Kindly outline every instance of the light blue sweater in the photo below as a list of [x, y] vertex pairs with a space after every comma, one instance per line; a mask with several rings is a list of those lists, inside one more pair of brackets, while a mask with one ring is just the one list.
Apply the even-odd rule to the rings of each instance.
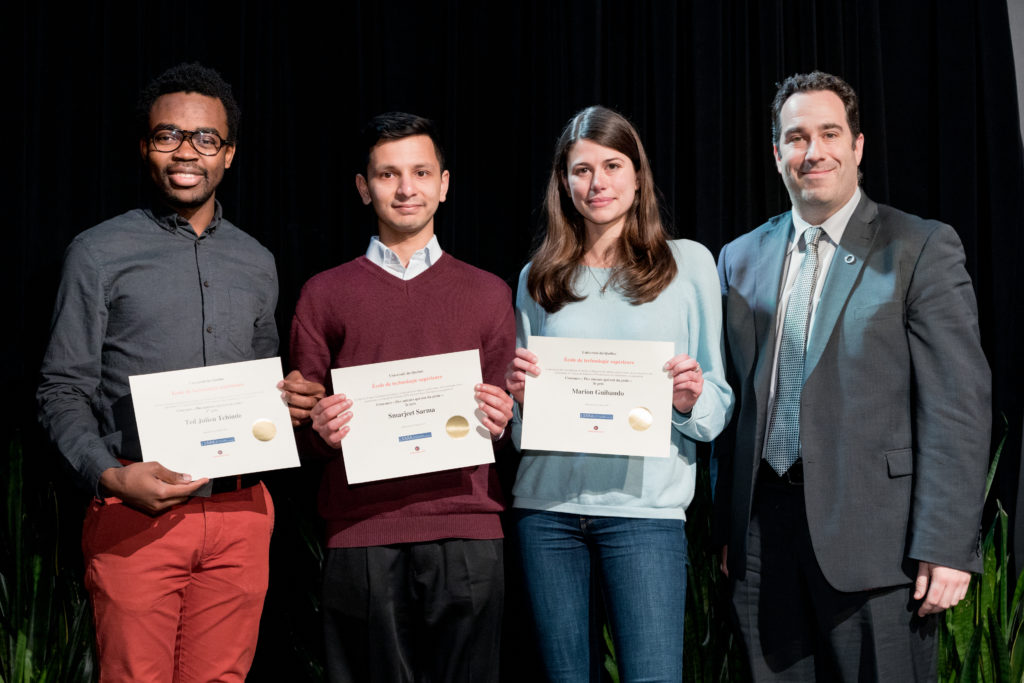
[[[517, 346], [525, 346], [528, 335], [586, 338], [625, 339], [674, 342], [676, 354], [685, 353], [698, 360], [704, 375], [703, 390], [688, 418], [674, 410], [670, 458], [652, 458], [539, 451], [525, 451], [514, 487], [514, 507], [599, 516], [685, 519], [685, 509], [693, 498], [696, 468], [695, 441], [710, 441], [720, 434], [731, 414], [733, 396], [724, 376], [721, 289], [713, 257], [705, 247], [688, 239], [670, 242], [679, 269], [674, 281], [653, 301], [635, 307], [616, 289], [600, 290], [611, 273], [610, 269], [582, 267], [574, 288], [584, 299], [550, 315], [530, 297], [526, 285], [529, 264], [521, 272], [517, 294]], [[517, 448], [520, 444], [521, 422], [517, 405], [512, 434]], [[544, 358], [538, 363], [543, 370]]]

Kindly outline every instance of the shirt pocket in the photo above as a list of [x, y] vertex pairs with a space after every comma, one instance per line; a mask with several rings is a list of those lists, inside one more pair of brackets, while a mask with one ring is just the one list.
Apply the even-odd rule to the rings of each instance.
[[228, 304], [229, 328], [229, 343], [238, 351], [248, 358], [253, 352], [253, 342], [255, 327], [261, 317], [262, 309], [261, 299], [256, 292], [240, 287], [232, 287], [229, 291]]

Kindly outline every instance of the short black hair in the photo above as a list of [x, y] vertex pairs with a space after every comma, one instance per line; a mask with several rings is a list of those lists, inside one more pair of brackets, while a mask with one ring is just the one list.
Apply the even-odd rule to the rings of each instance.
[[836, 94], [844, 105], [848, 124], [854, 144], [861, 133], [858, 98], [852, 87], [840, 77], [819, 71], [803, 74], [793, 74], [777, 85], [777, 91], [772, 106], [772, 144], [778, 144], [781, 131], [781, 110], [785, 103], [792, 95], [803, 92], [830, 91]]
[[231, 87], [216, 70], [195, 62], [179, 64], [168, 69], [149, 83], [140, 93], [136, 111], [137, 125], [140, 139], [145, 140], [150, 135], [149, 116], [154, 103], [162, 95], [179, 92], [194, 93], [217, 98], [222, 102], [227, 114], [228, 130], [226, 134], [226, 141], [232, 143], [237, 142], [241, 115], [240, 109], [233, 95]]
[[359, 156], [356, 168], [358, 173], [365, 174], [370, 160], [370, 154], [375, 146], [381, 142], [392, 141], [418, 135], [426, 135], [432, 141], [441, 171], [446, 169], [443, 150], [434, 122], [429, 119], [405, 112], [388, 112], [376, 116], [370, 119], [360, 132]]

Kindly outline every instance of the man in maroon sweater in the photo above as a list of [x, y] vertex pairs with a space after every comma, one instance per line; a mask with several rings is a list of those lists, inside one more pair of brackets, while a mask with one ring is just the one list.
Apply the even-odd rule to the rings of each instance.
[[[328, 461], [320, 492], [320, 511], [327, 521], [327, 554], [324, 577], [323, 604], [328, 672], [331, 681], [496, 681], [503, 594], [502, 533], [497, 513], [503, 508], [495, 471], [485, 465], [355, 485], [348, 484], [343, 454]], [[483, 381], [476, 389], [480, 423], [498, 440], [511, 417], [512, 401], [500, 386], [504, 369], [514, 354], [515, 329], [511, 291], [500, 279], [443, 253], [434, 234], [434, 214], [446, 195], [449, 177], [431, 121], [409, 114], [391, 113], [373, 118], [364, 130], [365, 172], [355, 176], [362, 202], [375, 208], [379, 236], [372, 239], [366, 255], [313, 277], [302, 290], [291, 329], [291, 364], [306, 378], [330, 386], [329, 369], [479, 348]], [[337, 456], [356, 405], [344, 395], [344, 387], [333, 387], [334, 395], [323, 398], [313, 410], [308, 447]]]

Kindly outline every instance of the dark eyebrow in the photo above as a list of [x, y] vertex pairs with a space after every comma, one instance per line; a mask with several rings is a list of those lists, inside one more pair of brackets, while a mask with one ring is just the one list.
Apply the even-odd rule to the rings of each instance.
[[[830, 122], [826, 122], [816, 127], [816, 130], [845, 130], [845, 128], [842, 124]], [[808, 128], [805, 126], [792, 126], [785, 129], [782, 134], [783, 138], [795, 133], [803, 133]]]
[[[167, 123], [159, 123], [151, 130], [154, 132], [160, 130], [186, 130], [173, 124]], [[200, 127], [191, 132], [202, 133], [211, 133], [215, 134], [219, 137], [223, 138], [224, 136], [220, 133], [216, 127]]]
[[[374, 169], [375, 174], [376, 173], [386, 172], [399, 173], [401, 167], [391, 164], [385, 166], [381, 166]], [[416, 164], [411, 167], [412, 171], [428, 170], [428, 171], [433, 169], [437, 166], [428, 162], [423, 162], [425, 163]]]

